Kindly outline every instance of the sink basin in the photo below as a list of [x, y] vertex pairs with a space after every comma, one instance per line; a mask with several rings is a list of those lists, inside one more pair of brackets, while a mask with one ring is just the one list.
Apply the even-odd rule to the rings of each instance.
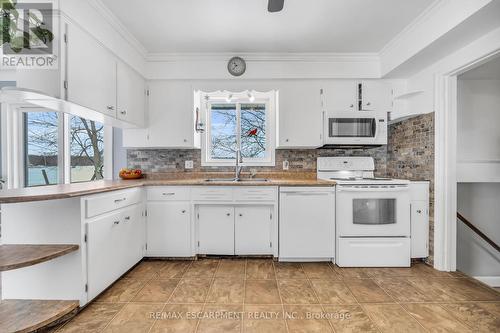
[[227, 182], [231, 183], [242, 182], [266, 182], [270, 180], [263, 178], [242, 178], [238, 179], [232, 178], [211, 178], [209, 179], [205, 179], [206, 182]]

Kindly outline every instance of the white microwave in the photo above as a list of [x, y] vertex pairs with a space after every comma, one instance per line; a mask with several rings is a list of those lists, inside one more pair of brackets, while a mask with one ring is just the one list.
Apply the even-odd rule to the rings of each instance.
[[324, 125], [324, 131], [325, 145], [355, 145], [383, 145], [387, 144], [387, 112], [350, 111], [352, 112], [333, 112], [325, 114]]

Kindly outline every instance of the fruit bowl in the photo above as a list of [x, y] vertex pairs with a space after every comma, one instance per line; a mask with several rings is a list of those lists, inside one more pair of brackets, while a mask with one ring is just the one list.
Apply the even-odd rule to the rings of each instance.
[[138, 169], [121, 169], [119, 173], [119, 177], [122, 179], [126, 180], [133, 179], [138, 179], [142, 177], [143, 175], [142, 170]]

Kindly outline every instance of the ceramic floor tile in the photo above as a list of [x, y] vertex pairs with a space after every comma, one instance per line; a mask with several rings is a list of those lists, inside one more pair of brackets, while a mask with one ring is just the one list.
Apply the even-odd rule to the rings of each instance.
[[358, 302], [362, 303], [369, 302], [394, 302], [392, 298], [381, 288], [372, 280], [368, 279], [349, 279], [344, 281]]
[[305, 273], [302, 269], [302, 265], [300, 263], [276, 262], [274, 263], [276, 274], [278, 279], [303, 279], [307, 278], [306, 274]]
[[213, 283], [206, 301], [208, 303], [228, 304], [232, 304], [243, 303], [244, 299], [245, 281], [243, 277], [239, 278], [233, 278], [216, 278]]
[[227, 260], [221, 261], [218, 268], [216, 273], [216, 277], [240, 276], [243, 277], [245, 276], [245, 269], [246, 261], [243, 259], [238, 259], [234, 260]]
[[183, 277], [190, 278], [209, 278], [213, 277], [216, 271], [219, 264], [219, 260], [209, 259], [200, 259], [192, 262], [190, 266], [185, 273]]
[[137, 333], [148, 332], [155, 322], [154, 314], [162, 310], [164, 304], [138, 303], [129, 303], [114, 317], [104, 331], [106, 333], [121, 333], [125, 332], [130, 333]]
[[144, 279], [150, 279], [156, 277], [165, 265], [165, 261], [142, 261], [132, 270], [126, 275], [127, 278]]
[[362, 307], [365, 312], [375, 324], [382, 332], [395, 333], [405, 332], [420, 333], [420, 332], [425, 333], [426, 331], [410, 314], [398, 304], [363, 304]]
[[420, 291], [404, 278], [376, 278], [372, 280], [374, 280], [383, 290], [397, 301], [400, 302], [420, 302], [431, 301], [432, 299], [424, 293]]
[[324, 315], [324, 312], [321, 306], [317, 305], [285, 305], [285, 317], [288, 328], [288, 332], [293, 333], [299, 332], [303, 333], [316, 332], [320, 333], [327, 332], [334, 332], [328, 320]]
[[491, 288], [487, 287], [472, 279], [459, 278], [461, 279], [445, 279], [448, 286], [462, 295], [464, 299], [472, 301], [500, 301], [500, 294]]
[[200, 304], [167, 304], [156, 321], [150, 332], [151, 333], [191, 333], [195, 332], [198, 322], [198, 318], [204, 306]]
[[248, 333], [259, 333], [263, 332], [282, 333], [287, 333], [286, 324], [284, 318], [283, 309], [281, 305], [245, 305], [244, 309], [243, 326], [243, 332]]
[[492, 314], [500, 318], [500, 302], [490, 303], [484, 303], [480, 302], [482, 303], [475, 303]]
[[82, 332], [95, 333], [102, 331], [104, 328], [113, 318], [124, 305], [119, 303], [92, 303], [83, 310], [74, 318], [57, 331], [63, 333], [78, 333]]
[[339, 274], [335, 272], [329, 263], [302, 263], [302, 269], [305, 273], [309, 279], [339, 279], [341, 278]]
[[163, 268], [160, 270], [158, 276], [162, 279], [171, 279], [182, 278], [184, 274], [190, 265], [192, 261], [166, 261]]
[[123, 278], [114, 283], [113, 285], [97, 298], [96, 302], [110, 302], [114, 303], [131, 301], [143, 287], [147, 281], [140, 279], [135, 279]]
[[212, 279], [189, 279], [185, 278], [181, 280], [171, 296], [168, 303], [203, 303], [205, 300], [212, 282]]
[[324, 307], [325, 314], [328, 316], [328, 319], [334, 328], [336, 332], [342, 333], [343, 332], [350, 332], [354, 333], [358, 332], [369, 333], [374, 333], [379, 332], [375, 325], [359, 305], [329, 305]]
[[272, 260], [248, 259], [246, 267], [246, 278], [251, 279], [274, 279], [276, 278]]
[[472, 303], [467, 303], [459, 304], [453, 303], [455, 304], [441, 304], [445, 309], [452, 314], [452, 316], [464, 323], [474, 330], [476, 332], [500, 332], [500, 318], [491, 313], [480, 306], [476, 304]]
[[288, 280], [278, 280], [278, 288], [282, 299], [284, 304], [317, 304], [318, 300], [308, 280], [294, 279], [290, 279]]
[[415, 304], [404, 304], [402, 305], [424, 328], [432, 332], [471, 332], [471, 330], [463, 324], [458, 321], [448, 312], [444, 308], [437, 304]]
[[429, 297], [432, 301], [437, 302], [441, 301], [446, 302], [463, 301], [467, 299], [459, 292], [455, 290], [448, 285], [448, 280], [452, 279], [439, 279], [427, 278], [415, 277], [411, 277], [406, 279], [412, 285], [421, 293]]
[[367, 269], [365, 268], [341, 268], [335, 265], [333, 265], [335, 272], [339, 274], [339, 275], [342, 279], [361, 278], [370, 278], [371, 276], [367, 273]]
[[200, 320], [197, 332], [204, 333], [210, 333], [241, 332], [243, 316], [243, 305], [205, 305], [203, 312], [204, 316]]
[[315, 291], [320, 303], [327, 304], [354, 304], [358, 302], [356, 300], [349, 289], [344, 282], [340, 281], [324, 280], [311, 280], [311, 283], [314, 290]]
[[281, 300], [279, 294], [276, 280], [246, 280], [245, 285], [245, 304], [281, 304]]
[[163, 302], [167, 302], [172, 293], [179, 282], [179, 279], [170, 279], [166, 280], [160, 279], [162, 280], [150, 280], [140, 291], [133, 299], [134, 302], [156, 302], [160, 303]]

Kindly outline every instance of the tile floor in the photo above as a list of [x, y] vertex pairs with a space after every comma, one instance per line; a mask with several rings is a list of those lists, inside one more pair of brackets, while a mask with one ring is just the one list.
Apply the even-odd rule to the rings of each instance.
[[424, 264], [416, 264], [409, 268], [340, 268], [328, 263], [280, 263], [265, 259], [202, 259], [197, 261], [143, 261], [101, 295], [69, 322], [59, 328], [56, 332], [155, 332], [352, 332], [500, 332], [500, 293], [458, 273], [439, 272]]

